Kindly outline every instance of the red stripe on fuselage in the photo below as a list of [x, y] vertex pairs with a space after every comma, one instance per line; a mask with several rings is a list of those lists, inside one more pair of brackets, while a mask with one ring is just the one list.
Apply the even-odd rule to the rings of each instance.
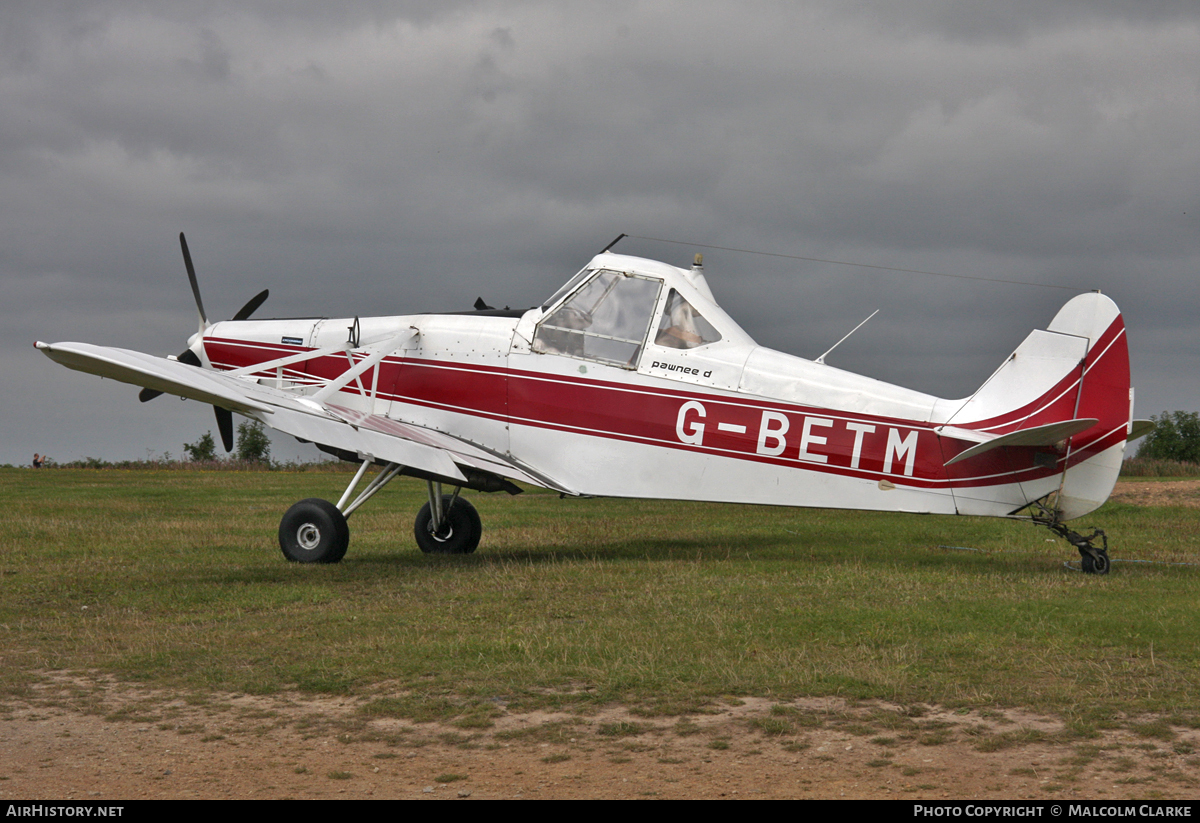
[[[1052, 475], [1066, 468], [1063, 455], [1035, 447], [999, 449], [946, 468], [943, 462], [972, 444], [939, 438], [928, 422], [864, 415], [750, 398], [731, 392], [688, 391], [669, 386], [648, 386], [441, 360], [389, 357], [359, 378], [369, 395], [378, 369], [377, 399], [532, 426], [871, 479], [887, 478], [905, 485], [932, 488], [965, 487], [1024, 481]], [[1118, 442], [1116, 427], [1124, 424], [1128, 406], [1118, 414], [1112, 388], [1129, 372], [1124, 344], [1113, 347], [1124, 330], [1119, 316], [1088, 353], [1078, 416], [1097, 416], [1102, 424], [1075, 438], [1069, 461], [1072, 465]], [[997, 434], [1075, 417], [1078, 372], [1064, 378], [1038, 400], [994, 418], [970, 423], [968, 427]], [[219, 369], [239, 368], [305, 351], [303, 347], [209, 337], [204, 341], [210, 361]], [[350, 365], [346, 355], [323, 356], [288, 367], [287, 371], [322, 381], [336, 378]], [[1053, 459], [1055, 466], [1033, 466], [1038, 451]], [[341, 391], [351, 395], [363, 394], [355, 381]], [[1093, 378], [1102, 378], [1102, 389], [1090, 388]], [[273, 378], [274, 370], [259, 374]]]

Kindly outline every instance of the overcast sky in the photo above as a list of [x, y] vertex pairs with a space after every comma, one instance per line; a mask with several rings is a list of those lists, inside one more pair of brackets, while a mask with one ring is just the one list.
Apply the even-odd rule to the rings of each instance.
[[[1101, 289], [1125, 311], [1139, 416], [1200, 407], [1196, 305], [1200, 290], [1200, 3], [1130, 0], [720, 3], [710, 2], [446, 2], [375, 3], [9, 2], [0, 23], [0, 462], [24, 463], [38, 450], [57, 458], [137, 458], [171, 452], [215, 427], [210, 407], [166, 397], [140, 405], [135, 388], [65, 370], [33, 349], [33, 341], [78, 340], [164, 354], [179, 353], [197, 322], [176, 235], [186, 231], [210, 318], [230, 317], [258, 289], [272, 290], [259, 316], [387, 314], [467, 309], [480, 294], [492, 305], [530, 306], [546, 297], [619, 233], [678, 241], [625, 240], [615, 250], [686, 266], [700, 250], [717, 300], [759, 343], [813, 359], [876, 308], [881, 313], [828, 358], [830, 364], [950, 398], [970, 394], [1033, 327], [1044, 327], [1074, 291]], [[1063, 289], [924, 275], [699, 248], [688, 243], [1055, 286]], [[310, 454], [277, 439], [276, 456]]]

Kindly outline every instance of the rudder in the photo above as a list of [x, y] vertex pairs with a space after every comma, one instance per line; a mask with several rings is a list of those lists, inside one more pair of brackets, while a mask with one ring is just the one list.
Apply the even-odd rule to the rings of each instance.
[[1128, 349], [1123, 319], [1115, 303], [1097, 292], [1076, 297], [1060, 310], [1049, 330], [1088, 337], [1089, 342], [1078, 399], [1079, 416], [1096, 418], [1099, 422], [1092, 428], [1071, 439], [1056, 505], [1059, 519], [1064, 521], [1084, 516], [1102, 505], [1111, 493], [1120, 472], [1132, 416], [1133, 393], [1131, 388]]

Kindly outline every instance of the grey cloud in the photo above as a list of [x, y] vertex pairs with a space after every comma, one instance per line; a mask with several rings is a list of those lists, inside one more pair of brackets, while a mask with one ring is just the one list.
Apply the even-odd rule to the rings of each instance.
[[[1194, 135], [1200, 104], [1200, 10], [1180, 3], [764, 3], [733, 7], [715, 3], [363, 3], [344, 10], [320, 4], [112, 2], [9, 5], [0, 44], [0, 242], [1, 340], [23, 353], [0, 361], [0, 378], [22, 396], [70, 397], [72, 379], [29, 348], [31, 334], [175, 353], [196, 322], [175, 238], [186, 229], [213, 315], [227, 316], [260, 287], [273, 289], [266, 314], [399, 312], [467, 306], [478, 295], [515, 306], [539, 301], [619, 232], [881, 265], [1103, 289], [1125, 307], [1143, 411], [1200, 407], [1200, 390], [1183, 371], [1195, 365], [1197, 346], [1189, 341], [1198, 245]], [[765, 344], [814, 357], [877, 306], [885, 309], [829, 362], [930, 391], [954, 394], [968, 389], [1070, 294], [713, 252], [709, 280], [732, 314]], [[686, 265], [692, 248], [630, 239], [620, 249]], [[87, 426], [125, 419], [126, 395], [106, 388]], [[58, 435], [35, 416], [6, 408], [5, 425], [40, 439]], [[126, 428], [112, 435], [113, 449], [142, 454]]]

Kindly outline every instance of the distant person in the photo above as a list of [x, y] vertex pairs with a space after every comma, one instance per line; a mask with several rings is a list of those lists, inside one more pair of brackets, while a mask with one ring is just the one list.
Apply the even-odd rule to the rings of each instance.
[[42, 467], [46, 459], [37, 453], [35, 453], [32, 463], [33, 468], [37, 469]]

